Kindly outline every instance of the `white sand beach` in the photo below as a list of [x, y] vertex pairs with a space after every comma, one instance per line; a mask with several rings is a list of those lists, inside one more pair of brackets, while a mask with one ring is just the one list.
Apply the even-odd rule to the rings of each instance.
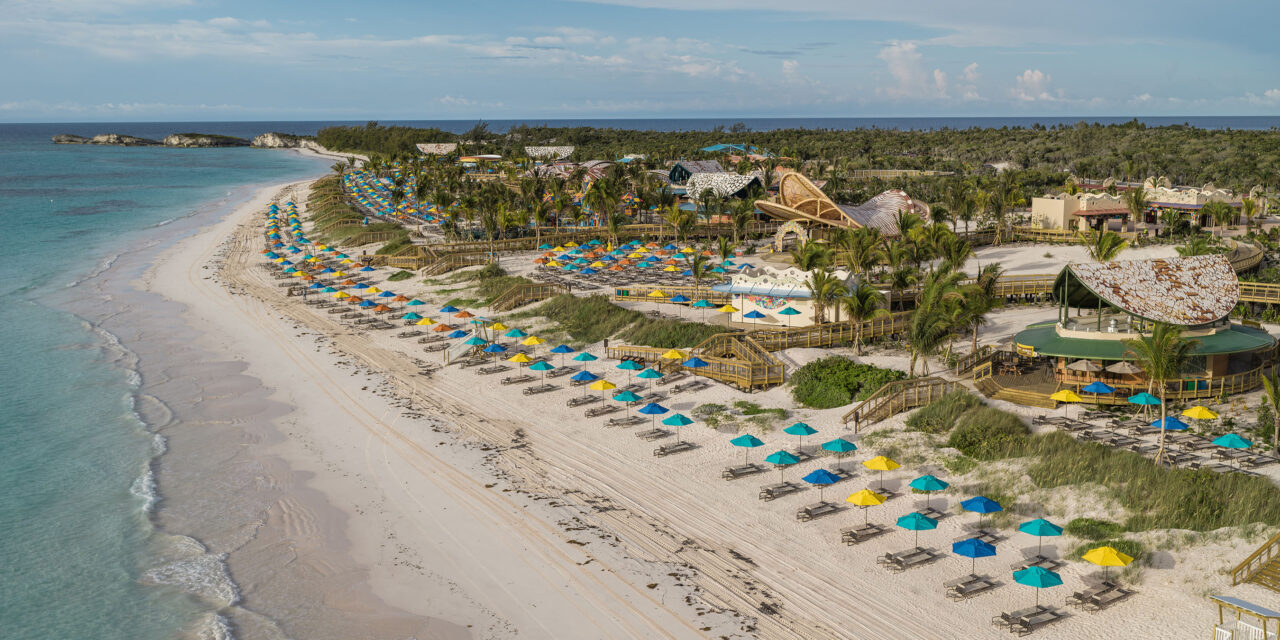
[[[201, 347], [245, 364], [244, 371], [271, 389], [271, 398], [292, 408], [271, 422], [275, 437], [242, 440], [245, 455], [268, 461], [258, 481], [281, 487], [283, 497], [265, 514], [253, 543], [231, 552], [228, 563], [248, 609], [283, 607], [255, 585], [278, 578], [253, 564], [267, 546], [288, 549], [295, 559], [279, 567], [296, 588], [372, 638], [993, 638], [1008, 635], [990, 624], [990, 617], [1032, 604], [1033, 590], [1013, 583], [1008, 568], [1037, 540], [1007, 528], [997, 556], [978, 560], [977, 568], [1004, 583], [991, 593], [958, 603], [945, 599], [942, 582], [969, 572], [970, 560], [950, 555], [927, 567], [893, 575], [876, 565], [876, 556], [912, 546], [912, 534], [899, 530], [854, 547], [840, 543], [840, 529], [863, 522], [857, 508], [811, 522], [796, 521], [795, 510], [818, 499], [816, 488], [768, 502], [757, 499], [758, 486], [776, 480], [778, 473], [726, 482], [719, 470], [742, 456], [726, 435], [695, 423], [683, 434], [698, 450], [661, 458], [629, 429], [605, 427], [564, 404], [577, 388], [530, 397], [470, 370], [438, 367], [440, 354], [424, 354], [415, 340], [352, 329], [284, 294], [260, 257], [262, 213], [278, 194], [306, 192], [302, 184], [264, 189], [230, 216], [169, 250], [140, 284], [187, 307], [188, 321], [202, 332]], [[1098, 614], [1079, 613], [1035, 634], [1041, 638], [1190, 637], [1204, 633], [1216, 615], [1204, 595], [1230, 584], [1226, 568], [1251, 551], [1249, 541], [1207, 534], [1191, 547], [1177, 532], [1149, 534], [1157, 555], [1134, 599]], [[993, 478], [1023, 487], [1030, 483], [1017, 471], [991, 467], [957, 479], [932, 505], [952, 512], [935, 530], [920, 533], [920, 545], [945, 550], [975, 521], [974, 514], [957, 514], [956, 503]], [[1105, 515], [1109, 508], [1086, 491], [1054, 494], [1030, 488], [1020, 511], [1054, 516]], [[749, 400], [765, 406], [792, 406], [785, 386], [749, 395], [718, 384], [694, 397], [672, 396], [663, 405], [686, 414], [697, 404]], [[1056, 271], [1074, 248], [1052, 249], [1053, 258], [1031, 259], [1013, 247], [980, 251], [979, 260], [999, 259], [1010, 274]], [[862, 441], [839, 421], [846, 408], [792, 413], [820, 430], [805, 447], [837, 436]], [[871, 444], [844, 465], [855, 473], [825, 492], [839, 498], [878, 481], [855, 461], [875, 454]], [[1095, 567], [1070, 562], [1062, 572], [1066, 585], [1040, 594], [1056, 604], [1096, 576]], [[865, 514], [886, 525], [923, 505], [923, 496], [906, 493]], [[934, 455], [887, 475], [887, 485], [901, 492], [906, 480], [926, 472], [946, 477]], [[343, 623], [320, 628], [296, 619], [282, 626], [291, 637], [343, 638]], [[983, 341], [1004, 335], [1041, 309], [998, 312]], [[757, 462], [772, 450], [794, 447], [796, 438], [774, 431], [749, 455]], [[834, 460], [820, 457], [784, 471], [791, 481]], [[387, 286], [430, 300], [431, 291], [411, 280]], [[904, 356], [881, 351], [865, 356], [883, 366], [905, 365]], [[621, 384], [626, 375], [604, 359], [590, 368]], [[872, 426], [871, 431], [900, 431], [905, 415]], [[792, 350], [784, 358], [801, 363], [816, 357], [814, 350]], [[1064, 538], [1045, 542], [1062, 555], [1075, 543]], [[530, 264], [522, 255], [503, 262]]]

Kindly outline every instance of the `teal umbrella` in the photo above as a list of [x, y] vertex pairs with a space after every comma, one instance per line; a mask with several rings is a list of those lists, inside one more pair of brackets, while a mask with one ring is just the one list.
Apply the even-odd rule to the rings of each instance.
[[530, 370], [542, 372], [543, 383], [545, 383], [546, 376], [546, 372], [555, 368], [555, 366], [544, 360], [540, 360], [528, 366]]
[[842, 438], [838, 438], [824, 443], [820, 446], [823, 450], [835, 453], [838, 459], [842, 461], [845, 456], [858, 449], [855, 444]]
[[920, 513], [913, 512], [897, 519], [897, 526], [915, 532], [915, 544], [912, 546], [918, 546], [918, 532], [922, 530], [932, 530], [937, 528], [937, 521]]
[[587, 362], [599, 360], [597, 357], [587, 352], [581, 352], [576, 356], [572, 358], [573, 361], [582, 362]]
[[677, 441], [681, 441], [680, 428], [693, 423], [694, 421], [683, 414], [679, 413], [675, 413], [661, 421], [663, 425], [676, 427], [677, 431]]
[[1038, 566], [1031, 566], [1027, 568], [1013, 573], [1014, 578], [1017, 583], [1036, 588], [1036, 606], [1038, 606], [1038, 595], [1040, 589], [1063, 585], [1060, 575], [1054, 572], [1050, 571]]
[[629, 403], [638, 401], [642, 399], [640, 396], [630, 391], [624, 391], [612, 397], [616, 401]]
[[1059, 536], [1063, 533], [1063, 528], [1044, 519], [1036, 519], [1024, 523], [1019, 526], [1019, 531], [1031, 535], [1037, 536], [1039, 540], [1038, 545], [1037, 555], [1039, 555], [1042, 548], [1042, 541], [1043, 537], [1050, 537]]
[[927, 494], [926, 502], [927, 509], [930, 505], [930, 493], [944, 490], [950, 485], [932, 475], [927, 474], [917, 478], [910, 482], [909, 486], [913, 489], [924, 492]]
[[464, 342], [464, 344], [468, 346], [478, 346], [482, 345], [487, 344], [485, 340], [477, 336], [473, 336]]
[[798, 451], [802, 450], [804, 436], [816, 434], [818, 431], [807, 424], [803, 422], [798, 422], [784, 429], [784, 432], [790, 435], [795, 435], [799, 436], [799, 440]]
[[650, 380], [649, 388], [652, 392], [653, 385], [653, 381], [664, 377], [665, 375], [651, 368], [647, 368], [635, 375], [639, 379]]
[[642, 364], [634, 360], [624, 360], [615, 368], [622, 370], [628, 371], [628, 385], [631, 381], [631, 376], [633, 371], [638, 371], [644, 368]]
[[801, 315], [801, 312], [789, 306], [788, 306], [783, 309], [777, 312], [778, 315], [787, 316], [787, 326], [789, 329], [789, 321], [791, 316]]
[[786, 466], [797, 464], [800, 460], [790, 453], [783, 450], [779, 450], [766, 457], [765, 462], [776, 465], [780, 472], [780, 483], [783, 479], [783, 474]]
[[730, 441], [733, 446], [744, 448], [744, 465], [747, 461], [747, 449], [754, 448], [761, 446], [765, 443], [754, 436], [749, 434], [745, 434], [735, 438]]
[[1213, 440], [1212, 444], [1225, 448], [1240, 449], [1244, 449], [1252, 447], [1253, 443], [1249, 440], [1242, 437], [1234, 433], [1228, 433]]

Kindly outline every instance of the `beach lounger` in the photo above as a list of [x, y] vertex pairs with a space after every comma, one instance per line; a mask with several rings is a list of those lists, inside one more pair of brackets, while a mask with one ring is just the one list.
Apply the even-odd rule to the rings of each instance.
[[539, 379], [537, 377], [526, 374], [520, 374], [522, 375], [509, 376], [505, 377], [500, 381], [503, 386], [507, 385], [522, 384]]
[[946, 512], [940, 511], [932, 507], [927, 507], [919, 511], [921, 514], [934, 520], [941, 520], [949, 516], [950, 514]]
[[674, 395], [680, 394], [694, 389], [701, 381], [695, 380], [689, 382], [680, 384], [676, 386], [671, 390], [671, 394]]
[[575, 373], [581, 369], [577, 366], [572, 366], [570, 367], [560, 367], [551, 371], [546, 374], [546, 378], [556, 378]]
[[598, 417], [622, 410], [621, 406], [615, 405], [604, 405], [606, 406], [597, 407], [587, 410], [584, 415], [588, 418]]
[[945, 595], [948, 599], [961, 600], [969, 598], [994, 589], [998, 584], [988, 577], [971, 574], [944, 583]]
[[1133, 595], [1136, 591], [1120, 588], [1114, 588], [1087, 598], [1082, 601], [1081, 606], [1085, 611], [1094, 612], [1100, 611]]
[[433, 335], [435, 336], [430, 336], [419, 338], [418, 343], [421, 344], [430, 344], [444, 341], [446, 338], [442, 335]]
[[758, 496], [759, 500], [770, 501], [782, 496], [797, 492], [801, 490], [802, 486], [789, 482], [783, 482], [765, 486], [761, 488]]
[[355, 320], [355, 324], [367, 324], [377, 322], [377, 318], [366, 317], [362, 317]]
[[423, 332], [420, 330], [412, 330], [410, 331], [405, 331], [398, 334], [397, 335], [398, 338], [404, 338], [404, 339], [417, 337], [423, 335]]
[[490, 375], [503, 372], [509, 370], [510, 367], [500, 364], [493, 365], [482, 367], [477, 370], [477, 373], [481, 375]]
[[813, 455], [802, 450], [798, 448], [798, 449], [787, 452], [794, 456], [802, 463], [813, 459]]
[[996, 544], [1005, 538], [994, 532], [983, 529], [977, 529], [955, 538], [953, 542], [959, 542], [968, 539], [975, 538], [980, 540], [989, 544]]
[[660, 386], [664, 386], [688, 377], [688, 374], [684, 372], [678, 372], [666, 376], [656, 382]]
[[526, 388], [522, 391], [523, 395], [535, 395], [548, 392], [553, 391], [559, 388], [557, 385], [551, 384], [543, 384], [531, 386]]
[[591, 380], [572, 380], [570, 385], [576, 387], [585, 385], [590, 384]]
[[635, 434], [638, 438], [648, 441], [651, 441], [663, 438], [672, 435], [671, 432], [658, 428], [642, 431]]
[[612, 418], [606, 421], [606, 426], [613, 427], [626, 427], [645, 423], [648, 419], [643, 416], [628, 416], [621, 418]]
[[1053, 608], [1048, 608], [1036, 614], [1015, 619], [1010, 625], [1010, 631], [1017, 634], [1019, 637], [1031, 634], [1038, 629], [1063, 619], [1067, 616], [1065, 613]]
[[886, 567], [895, 573], [930, 563], [938, 559], [942, 555], [932, 550], [920, 547], [915, 548], [885, 555], [877, 559], [877, 563]]
[[681, 441], [674, 443], [660, 446], [654, 449], [653, 456], [662, 457], [669, 455], [686, 451], [690, 451], [696, 448], [696, 444], [686, 441]]
[[457, 361], [460, 367], [464, 369], [482, 365], [490, 361], [486, 358], [471, 358]]
[[1015, 621], [1020, 620], [1026, 617], [1038, 614], [1049, 609], [1048, 605], [1039, 605], [1011, 612], [1004, 612], [990, 619], [993, 625], [1006, 628], [1010, 627]]
[[449, 345], [446, 343], [438, 343], [424, 347], [423, 351], [430, 353], [438, 352], [447, 349]]
[[1042, 555], [1036, 555], [1015, 563], [1011, 564], [1011, 570], [1016, 572], [1034, 566], [1040, 567], [1049, 571], [1057, 571], [1066, 565], [1064, 562], [1046, 557]]
[[1085, 602], [1116, 588], [1115, 584], [1108, 582], [1104, 582], [1084, 590], [1075, 592], [1066, 598], [1064, 604], [1067, 606], [1078, 607], [1082, 606]]
[[371, 324], [370, 328], [377, 330], [385, 330], [394, 329], [396, 325], [383, 321], [378, 321]]
[[740, 465], [727, 467], [721, 472], [721, 477], [726, 480], [733, 480], [764, 472], [767, 470], [764, 466], [754, 463]]
[[886, 533], [890, 530], [882, 525], [871, 523], [841, 530], [841, 541], [848, 545], [858, 544], [875, 537]]
[[601, 401], [601, 397], [594, 395], [587, 395], [585, 396], [577, 396], [567, 401], [566, 406], [571, 407], [569, 408], [577, 407], [592, 403]]
[[843, 509], [838, 504], [823, 501], [803, 507], [797, 511], [796, 516], [797, 520], [804, 521], [809, 521], [839, 512]]
[[615, 393], [622, 393], [626, 391], [630, 391], [638, 394], [647, 387], [644, 383], [636, 382], [624, 386], [617, 389]]

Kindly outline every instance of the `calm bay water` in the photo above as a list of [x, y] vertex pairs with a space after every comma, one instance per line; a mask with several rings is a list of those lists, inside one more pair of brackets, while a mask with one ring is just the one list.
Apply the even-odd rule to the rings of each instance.
[[130, 251], [150, 245], [150, 252], [247, 197], [249, 185], [281, 182], [321, 173], [328, 162], [287, 152], [244, 149], [181, 150], [52, 145], [42, 126], [0, 124], [0, 215], [6, 256], [0, 263], [0, 315], [8, 374], [0, 393], [0, 518], [0, 566], [4, 566], [5, 587], [0, 593], [0, 637], [33, 640], [80, 638], [155, 640], [175, 637], [209, 615], [211, 604], [180, 584], [182, 576], [160, 573], [150, 509], [158, 499], [149, 468], [164, 446], [134, 410], [139, 379], [131, 350], [94, 325], [114, 312], [108, 300], [90, 292], [90, 285], [103, 273], [129, 263]]

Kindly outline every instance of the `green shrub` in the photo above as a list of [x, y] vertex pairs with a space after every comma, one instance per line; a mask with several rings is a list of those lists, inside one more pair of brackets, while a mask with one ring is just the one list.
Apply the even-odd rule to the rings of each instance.
[[615, 306], [608, 298], [602, 295], [596, 295], [585, 297], [576, 297], [570, 294], [559, 294], [530, 311], [517, 314], [512, 317], [535, 316], [543, 316], [557, 323], [561, 329], [575, 340], [586, 343], [596, 342], [615, 334], [644, 317], [642, 313]]
[[883, 369], [865, 364], [861, 364], [840, 356], [831, 356], [804, 365], [793, 373], [789, 382], [792, 387], [793, 398], [799, 403], [809, 407], [823, 409], [848, 405], [856, 399], [864, 399], [887, 383], [907, 378], [906, 373], [897, 370]]
[[401, 229], [393, 239], [388, 241], [374, 252], [377, 255], [393, 255], [412, 245], [412, 241], [409, 237], [408, 231]]
[[978, 396], [963, 390], [958, 390], [949, 393], [920, 409], [909, 417], [906, 422], [907, 427], [919, 431], [938, 434], [950, 431], [955, 425], [957, 419], [966, 412], [984, 404]]
[[480, 269], [476, 271], [476, 276], [482, 280], [499, 277], [507, 275], [506, 271], [499, 266], [496, 262], [487, 264]]
[[696, 406], [691, 412], [694, 416], [701, 417], [706, 417], [714, 414], [727, 412], [729, 408], [724, 405], [713, 403], [706, 403], [701, 405]]
[[476, 288], [476, 292], [478, 296], [486, 305], [513, 287], [524, 284], [532, 284], [532, 281], [521, 276], [494, 275], [486, 278], [482, 276]]
[[388, 277], [388, 281], [400, 281], [408, 279], [412, 277], [413, 275], [410, 271], [400, 270], [393, 274]]
[[765, 414], [774, 416], [778, 419], [785, 419], [787, 416], [787, 410], [780, 408], [763, 408], [758, 404], [753, 402], [740, 400], [733, 403], [735, 408], [739, 410], [744, 416], [752, 416]]
[[1023, 447], [1027, 441], [1029, 430], [1018, 416], [998, 409], [984, 406], [967, 412], [958, 419], [948, 441], [948, 445], [975, 459], [982, 460], [992, 460], [1007, 456]]
[[968, 473], [978, 466], [978, 462], [972, 458], [965, 455], [959, 455], [954, 457], [949, 457], [943, 460], [944, 467], [951, 475], [962, 475]]
[[1124, 530], [1119, 524], [1108, 521], [1082, 517], [1073, 519], [1065, 526], [1065, 532], [1075, 537], [1087, 540], [1102, 540], [1119, 536]]

